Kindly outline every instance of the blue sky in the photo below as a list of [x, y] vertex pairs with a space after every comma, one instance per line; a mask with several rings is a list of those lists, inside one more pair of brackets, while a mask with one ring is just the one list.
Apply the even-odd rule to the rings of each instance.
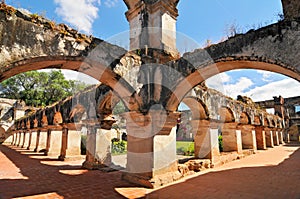
[[[282, 14], [281, 0], [180, 0], [178, 7], [179, 11], [179, 15], [177, 25], [177, 31], [185, 38], [189, 38], [191, 46], [186, 47], [179, 44], [179, 48], [182, 48], [188, 51], [195, 47], [199, 48], [204, 46], [207, 40], [211, 40], [214, 44], [225, 39], [229, 34], [228, 30], [230, 26], [234, 24], [238, 31], [245, 32], [250, 29], [264, 26], [276, 22], [279, 18], [279, 14]], [[83, 33], [91, 34], [96, 37], [118, 43], [116, 35], [128, 31], [129, 26], [125, 16], [126, 7], [122, 0], [19, 0], [6, 0], [6, 3], [18, 8], [23, 8], [30, 11], [44, 16], [58, 23], [65, 23]], [[223, 92], [233, 98], [239, 94], [248, 96], [257, 101], [271, 99], [275, 96], [291, 97], [300, 95], [300, 84], [296, 81], [281, 75], [262, 71], [252, 70], [238, 70], [223, 73], [208, 80], [207, 85]], [[75, 76], [70, 72], [65, 72], [68, 77]], [[80, 79], [87, 80], [87, 77], [80, 76]]]

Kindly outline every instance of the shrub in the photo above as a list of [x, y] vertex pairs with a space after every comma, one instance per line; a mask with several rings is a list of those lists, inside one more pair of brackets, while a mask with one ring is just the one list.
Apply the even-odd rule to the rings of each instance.
[[112, 141], [112, 154], [122, 154], [126, 152], [126, 142], [122, 140], [123, 141], [114, 141], [114, 138]]
[[218, 138], [219, 148], [220, 152], [223, 152], [223, 144], [222, 135], [219, 135]]

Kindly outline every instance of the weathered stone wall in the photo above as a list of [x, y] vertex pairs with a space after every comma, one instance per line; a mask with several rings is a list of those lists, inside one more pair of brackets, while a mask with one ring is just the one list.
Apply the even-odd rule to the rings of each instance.
[[[300, 54], [300, 44], [299, 40], [300, 34], [300, 21], [282, 21], [275, 24], [256, 30], [257, 31], [251, 30], [245, 34], [237, 35], [224, 42], [214, 45], [212, 45], [204, 49], [198, 49], [191, 53], [187, 53], [182, 57], [185, 59], [197, 69], [204, 72], [207, 67], [216, 67], [216, 73], [239, 68], [250, 68], [266, 70], [279, 73], [284, 74], [300, 81], [300, 64], [297, 58]], [[225, 62], [229, 62], [232, 66], [228, 66]], [[217, 65], [213, 66], [214, 62]], [[202, 75], [206, 78], [205, 74]]]
[[218, 44], [212, 45], [204, 49], [198, 49], [193, 52], [185, 53], [181, 59], [175, 62], [170, 62], [169, 66], [175, 69], [182, 67], [182, 69], [177, 70], [186, 78], [178, 81], [179, 83], [173, 84], [173, 92], [169, 98], [167, 106], [169, 110], [174, 110], [180, 102], [185, 94], [189, 92], [194, 87], [210, 77], [220, 73], [235, 69], [259, 69], [279, 73], [290, 77], [300, 81], [300, 61], [297, 59], [300, 55], [300, 21], [295, 20], [293, 21], [281, 21], [275, 24], [267, 26], [257, 30], [250, 30], [245, 34], [237, 35], [228, 39], [228, 40]]
[[300, 16], [300, 2], [297, 0], [281, 0], [283, 8], [284, 16], [284, 18], [289, 20], [292, 19], [299, 18]]

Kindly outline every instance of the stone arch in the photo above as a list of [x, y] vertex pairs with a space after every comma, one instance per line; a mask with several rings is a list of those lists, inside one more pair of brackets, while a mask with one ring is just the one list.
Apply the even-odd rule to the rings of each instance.
[[[0, 18], [3, 19], [0, 23], [2, 35], [9, 35], [9, 39], [5, 36], [0, 38], [1, 47], [0, 48], [1, 65], [0, 69], [1, 73], [0, 78], [0, 82], [17, 74], [33, 70], [48, 68], [63, 69], [67, 69], [80, 72], [90, 76], [98, 80], [109, 87], [123, 99], [128, 100], [134, 98], [135, 92], [134, 88], [124, 79], [114, 71], [114, 67], [127, 52], [127, 50], [99, 39], [81, 34], [64, 24], [56, 25], [52, 22], [46, 19], [39, 19], [33, 20], [27, 15], [22, 13], [22, 11], [16, 10], [16, 13], [12, 13], [9, 20], [4, 12], [0, 12]], [[125, 102], [131, 109], [138, 110], [135, 99], [129, 102]], [[11, 30], [20, 30], [13, 32]]]
[[208, 111], [207, 107], [199, 98], [193, 97], [187, 97], [182, 100], [183, 104], [184, 103], [189, 107], [192, 113], [192, 119], [197, 120], [201, 120], [208, 119], [209, 114]]
[[266, 117], [264, 117], [263, 120], [263, 126], [270, 127], [270, 123], [268, 118]]
[[167, 110], [175, 110], [178, 104], [190, 90], [205, 80], [217, 74], [235, 69], [256, 69], [269, 71], [285, 75], [294, 79], [300, 81], [300, 66], [295, 57], [299, 57], [300, 47], [300, 43], [298, 39], [300, 36], [300, 23], [296, 21], [291, 22], [283, 21], [272, 25], [253, 31], [233, 37], [224, 42], [202, 49], [198, 49], [193, 52], [185, 54], [182, 59], [183, 67], [191, 68], [191, 72], [185, 75], [185, 78], [180, 81], [174, 86], [173, 91], [166, 105]]
[[82, 104], [78, 103], [77, 104], [73, 106], [70, 112], [70, 117], [69, 115], [70, 121], [77, 122], [78, 122], [83, 119], [84, 115], [85, 113], [86, 115], [86, 109]]
[[235, 122], [235, 118], [234, 113], [230, 108], [226, 107], [221, 107], [219, 110], [220, 121], [223, 122], [228, 123], [232, 122]]
[[262, 125], [262, 122], [260, 116], [256, 115], [254, 117], [254, 124], [257, 125]]
[[243, 111], [240, 115], [239, 122], [241, 124], [251, 124], [251, 119], [248, 113], [244, 112]]
[[271, 118], [269, 119], [270, 123], [270, 127], [276, 127], [277, 125], [276, 119], [275, 118]]
[[61, 112], [57, 111], [54, 113], [53, 122], [53, 124], [56, 125], [62, 124], [63, 122], [63, 118]]

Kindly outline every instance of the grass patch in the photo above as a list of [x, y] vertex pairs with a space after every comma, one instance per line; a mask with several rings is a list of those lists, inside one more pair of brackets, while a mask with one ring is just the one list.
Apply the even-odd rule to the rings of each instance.
[[188, 141], [177, 141], [176, 144], [176, 151], [178, 155], [194, 156], [194, 142]]

